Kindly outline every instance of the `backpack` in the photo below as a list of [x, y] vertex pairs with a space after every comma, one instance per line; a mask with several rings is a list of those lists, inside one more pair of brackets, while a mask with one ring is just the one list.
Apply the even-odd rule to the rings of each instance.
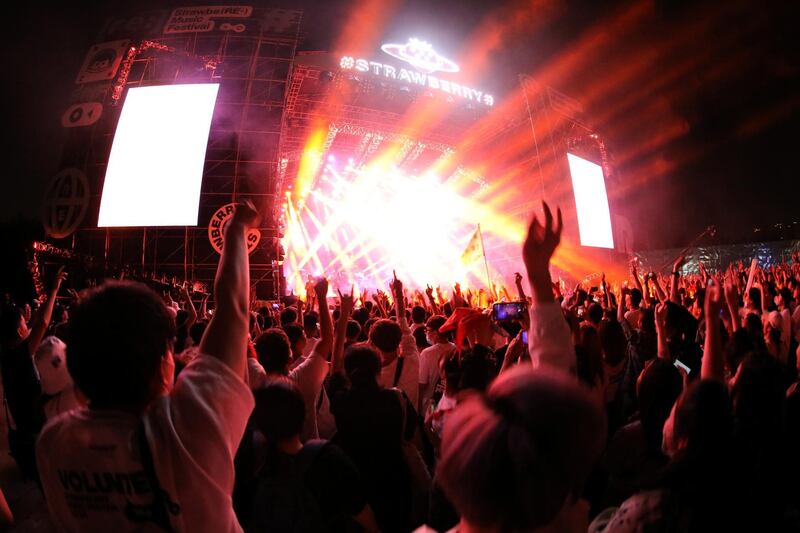
[[306, 476], [315, 459], [327, 442], [323, 440], [310, 440], [293, 459], [292, 467], [277, 475], [260, 470], [256, 476], [252, 512], [249, 531], [285, 533], [316, 532], [326, 530], [325, 520], [320, 506], [314, 494], [305, 483]]

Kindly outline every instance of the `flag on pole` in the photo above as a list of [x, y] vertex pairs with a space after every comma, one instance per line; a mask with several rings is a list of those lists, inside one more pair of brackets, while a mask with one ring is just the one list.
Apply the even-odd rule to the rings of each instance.
[[483, 257], [484, 257], [484, 251], [479, 224], [478, 226], [470, 239], [464, 251], [461, 256], [461, 261], [465, 266], [469, 266]]

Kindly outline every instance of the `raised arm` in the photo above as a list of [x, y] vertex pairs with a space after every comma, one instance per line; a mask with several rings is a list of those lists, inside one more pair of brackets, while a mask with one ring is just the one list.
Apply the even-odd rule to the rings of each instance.
[[673, 268], [671, 275], [670, 294], [670, 300], [679, 305], [681, 304], [679, 297], [679, 288], [680, 270], [685, 260], [685, 256], [681, 255], [674, 263]]
[[352, 287], [350, 295], [339, 292], [341, 305], [340, 310], [340, 315], [336, 325], [334, 337], [334, 345], [332, 359], [331, 372], [335, 373], [341, 370], [343, 366], [343, 355], [347, 324], [354, 306], [354, 293]]
[[630, 264], [630, 272], [634, 282], [635, 287], [641, 292], [646, 306], [650, 307], [652, 302], [650, 297], [649, 290], [645, 290], [642, 284], [638, 274], [638, 270], [634, 259]]
[[430, 304], [432, 312], [432, 314], [440, 314], [439, 308], [435, 300], [434, 295], [434, 289], [429, 285], [427, 285], [425, 293]]
[[318, 353], [323, 356], [327, 361], [330, 356], [333, 345], [333, 328], [331, 314], [328, 307], [327, 298], [329, 284], [325, 277], [321, 277], [314, 285], [314, 291], [318, 306], [320, 330], [320, 339], [314, 349]]
[[671, 360], [670, 352], [667, 341], [666, 334], [666, 321], [668, 309], [667, 302], [657, 304], [655, 311], [655, 318], [657, 337], [657, 353], [659, 358]]
[[57, 271], [53, 284], [43, 305], [38, 309], [31, 319], [31, 325], [28, 340], [28, 345], [29, 353], [33, 355], [41, 342], [48, 328], [52, 318], [52, 314], [57, 297], [58, 292], [62, 283], [67, 276], [62, 265]]
[[394, 298], [397, 321], [401, 326], [407, 325], [403, 287], [402, 282], [397, 277], [395, 272], [393, 272], [393, 280], [391, 286], [392, 293]]
[[713, 380], [724, 381], [724, 366], [722, 348], [722, 344], [720, 336], [719, 317], [722, 304], [722, 289], [717, 285], [711, 285], [706, 288], [705, 295], [705, 325], [706, 329], [704, 349], [701, 366], [701, 379], [709, 379]]
[[185, 309], [189, 315], [186, 323], [187, 331], [196, 321], [198, 316], [190, 295], [186, 286], [186, 284], [184, 284], [181, 289], [181, 293], [185, 304]]
[[552, 282], [549, 270], [550, 259], [558, 246], [563, 226], [561, 211], [557, 210], [557, 220], [554, 227], [552, 214], [548, 205], [543, 202], [545, 221], [543, 226], [534, 215], [524, 243], [522, 253], [532, 291], [532, 301], [530, 309], [529, 351], [534, 368], [545, 366], [569, 372], [574, 371], [576, 364], [575, 354], [571, 339], [570, 332], [559, 305], [555, 302], [552, 289]]
[[519, 297], [519, 301], [528, 301], [526, 296], [522, 285], [523, 277], [519, 272], [515, 272], [515, 283]]
[[726, 278], [724, 284], [724, 295], [731, 319], [731, 326], [734, 333], [742, 327], [742, 322], [739, 316], [738, 297], [738, 293], [732, 279], [734, 275], [730, 274]]
[[257, 225], [260, 218], [252, 203], [248, 201], [237, 205], [233, 216], [225, 230], [224, 245], [216, 275], [214, 289], [216, 308], [213, 316], [204, 334], [200, 344], [200, 352], [217, 358], [226, 364], [238, 375], [245, 376], [249, 320], [249, 259], [246, 243], [246, 233], [248, 229]]
[[656, 294], [658, 298], [661, 303], [665, 303], [667, 300], [667, 296], [660, 283], [657, 276], [655, 277], [650, 277], [649, 281], [654, 284]]

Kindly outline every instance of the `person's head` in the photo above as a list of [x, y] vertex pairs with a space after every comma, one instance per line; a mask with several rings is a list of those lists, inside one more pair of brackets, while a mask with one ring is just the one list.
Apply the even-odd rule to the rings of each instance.
[[425, 323], [426, 317], [426, 311], [424, 307], [417, 305], [411, 309], [411, 317], [413, 324], [421, 325]]
[[594, 327], [584, 324], [579, 328], [578, 343], [575, 348], [576, 352], [576, 365], [578, 377], [582, 382], [591, 388], [597, 387], [603, 380], [604, 373], [603, 370], [602, 347], [599, 335], [597, 331]]
[[291, 348], [289, 339], [285, 332], [279, 328], [270, 328], [257, 337], [254, 344], [258, 360], [266, 372], [287, 375], [289, 364], [291, 360]]
[[671, 458], [680, 453], [703, 461], [716, 462], [728, 448], [732, 439], [734, 423], [731, 405], [726, 384], [713, 380], [696, 380], [685, 389], [676, 402], [664, 426], [664, 450]]
[[753, 339], [764, 338], [763, 324], [761, 318], [758, 314], [754, 313], [748, 313], [745, 318], [744, 324], [744, 328]]
[[193, 324], [189, 330], [189, 336], [192, 341], [192, 345], [199, 346], [201, 340], [205, 332], [205, 330], [208, 324], [207, 320], [198, 320]]
[[255, 407], [252, 414], [252, 420], [255, 428], [266, 438], [269, 443], [276, 444], [286, 440], [299, 437], [303, 427], [305, 415], [305, 406], [303, 397], [295, 384], [287, 378], [271, 381], [264, 387], [253, 392]]
[[317, 337], [319, 332], [318, 323], [318, 315], [314, 312], [306, 312], [303, 317], [303, 327], [307, 338]]
[[662, 442], [662, 430], [672, 408], [683, 389], [683, 379], [677, 368], [668, 360], [661, 358], [656, 358], [647, 363], [637, 380], [637, 398], [641, 422], [647, 443], [654, 449], [660, 449]]
[[47, 395], [55, 395], [65, 390], [73, 384], [72, 379], [69, 375], [66, 362], [66, 344], [61, 340], [54, 336], [48, 336], [43, 339], [36, 351], [34, 355], [34, 361], [40, 380], [43, 393]]
[[603, 318], [603, 309], [601, 305], [597, 303], [592, 303], [588, 308], [586, 315], [587, 320], [594, 325], [598, 326]]
[[587, 300], [588, 298], [588, 294], [583, 288], [577, 290], [576, 295], [576, 305], [579, 306], [583, 306]]
[[361, 326], [359, 322], [355, 320], [351, 319], [347, 321], [345, 333], [346, 340], [351, 342], [355, 342], [358, 338], [361, 332]]
[[775, 303], [781, 310], [790, 308], [790, 306], [794, 300], [791, 290], [787, 287], [782, 287], [775, 298]]
[[761, 311], [761, 290], [757, 287], [751, 287], [745, 295], [745, 303], [746, 307], [760, 311]]
[[280, 316], [280, 322], [281, 326], [297, 322], [298, 316], [297, 310], [293, 307], [287, 307], [281, 311]]
[[620, 364], [625, 358], [627, 347], [627, 341], [621, 324], [615, 320], [610, 320], [604, 319], [600, 324], [598, 331], [602, 348], [603, 358], [607, 365], [614, 367]]
[[284, 326], [283, 329], [289, 340], [292, 351], [293, 358], [301, 357], [306, 345], [307, 339], [303, 328], [298, 323], [292, 323]]
[[750, 353], [745, 356], [738, 368], [734, 378], [731, 393], [736, 418], [741, 428], [749, 431], [759, 437], [765, 436], [771, 431], [775, 430], [779, 423], [782, 410], [785, 390], [782, 366], [773, 358], [765, 354], [757, 353]]
[[357, 321], [362, 328], [370, 318], [369, 313], [369, 309], [366, 305], [363, 307], [356, 309], [352, 312], [352, 319]]
[[381, 360], [380, 356], [376, 350], [370, 346], [365, 344], [356, 344], [347, 348], [344, 355], [344, 366], [345, 372], [354, 388], [374, 387], [378, 385], [378, 379], [381, 369]]
[[431, 346], [431, 345], [427, 340], [426, 332], [424, 327], [419, 327], [414, 330], [412, 334], [415, 340], [416, 346], [419, 352]]
[[502, 374], [492, 385], [486, 395], [475, 395], [464, 401], [452, 414], [445, 427], [437, 478], [447, 496], [463, 519], [473, 527], [492, 527], [505, 531], [528, 531], [547, 525], [579, 498], [605, 442], [605, 415], [589, 396], [588, 392], [567, 375], [547, 372], [531, 372], [529, 368], [519, 367]]
[[629, 310], [635, 310], [639, 309], [641, 302], [643, 298], [642, 292], [637, 288], [632, 288], [629, 292], [626, 297], [626, 305]]
[[369, 342], [384, 354], [394, 354], [398, 349], [402, 336], [402, 332], [400, 327], [397, 323], [387, 319], [380, 319], [372, 325], [369, 331]]
[[172, 316], [159, 296], [143, 284], [125, 281], [108, 283], [87, 293], [75, 307], [70, 320], [69, 333], [70, 342], [67, 348], [67, 367], [75, 383], [94, 408], [118, 408], [140, 410], [171, 386], [174, 378], [174, 365], [172, 349], [176, 331]]
[[447, 319], [444, 315], [434, 315], [428, 319], [425, 325], [425, 330], [427, 341], [432, 345], [439, 343], [444, 343], [449, 342], [450, 338], [449, 333], [440, 333], [440, 329], [445, 323]]
[[0, 315], [0, 339], [3, 347], [12, 347], [16, 345], [27, 337], [30, 332], [22, 311], [19, 307], [11, 305], [6, 305], [3, 309]]

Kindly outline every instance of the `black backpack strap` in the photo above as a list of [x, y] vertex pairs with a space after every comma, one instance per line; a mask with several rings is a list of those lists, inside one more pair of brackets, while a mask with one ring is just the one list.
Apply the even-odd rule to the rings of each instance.
[[393, 382], [393, 387], [397, 387], [402, 374], [403, 367], [405, 358], [403, 357], [398, 357], [396, 361], [396, 365], [394, 377]]
[[168, 494], [161, 487], [155, 469], [152, 453], [148, 443], [143, 419], [137, 429], [137, 436], [143, 468], [149, 484], [154, 494], [154, 501], [152, 509], [152, 521], [167, 531], [173, 531], [169, 517], [170, 514], [178, 514], [180, 511], [180, 506], [176, 503], [171, 501]]

